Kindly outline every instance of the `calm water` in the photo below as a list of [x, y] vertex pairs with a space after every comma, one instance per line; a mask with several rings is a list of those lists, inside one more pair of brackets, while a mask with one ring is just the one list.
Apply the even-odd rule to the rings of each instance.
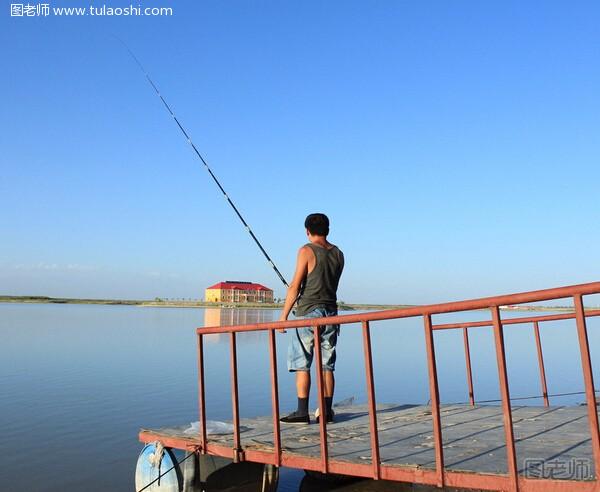
[[[0, 304], [0, 424], [4, 452], [0, 467], [1, 490], [57, 491], [72, 490], [105, 491], [134, 491], [134, 469], [141, 446], [137, 439], [138, 428], [182, 424], [197, 420], [196, 346], [194, 329], [199, 326], [274, 320], [279, 312], [268, 310], [218, 310], [109, 306]], [[429, 400], [422, 321], [415, 319], [373, 323], [372, 330], [377, 399], [382, 402], [405, 403], [425, 403]], [[241, 416], [270, 415], [270, 403], [267, 340], [265, 334], [240, 334], [238, 340], [240, 402]], [[583, 389], [577, 339], [573, 320], [542, 325], [549, 393], [576, 392]], [[512, 397], [540, 394], [534, 337], [529, 325], [506, 326], [505, 335]], [[442, 402], [465, 402], [467, 396], [461, 331], [436, 332], [436, 345]], [[231, 418], [229, 383], [228, 338], [212, 336], [206, 342], [208, 419], [218, 420]], [[344, 326], [339, 342], [336, 399], [355, 397], [358, 402], [365, 401], [363, 360], [359, 325]], [[476, 399], [484, 400], [499, 398], [493, 338], [490, 328], [472, 329], [471, 348]], [[293, 379], [284, 369], [288, 335], [278, 333], [278, 358], [280, 369], [280, 394], [282, 411], [293, 409], [295, 402]], [[303, 472], [283, 469], [279, 488], [283, 491], [298, 491]], [[600, 350], [600, 320], [591, 318], [588, 324], [592, 357]], [[485, 319], [487, 312], [435, 317], [434, 322]], [[553, 399], [555, 404], [577, 404], [584, 400], [583, 394]], [[502, 313], [506, 318], [524, 313]], [[539, 399], [522, 403], [539, 404]]]

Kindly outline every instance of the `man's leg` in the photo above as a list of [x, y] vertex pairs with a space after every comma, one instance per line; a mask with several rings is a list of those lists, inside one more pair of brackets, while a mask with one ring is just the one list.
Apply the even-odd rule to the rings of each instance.
[[[333, 421], [333, 412], [332, 407], [335, 383], [334, 372], [336, 357], [337, 334], [339, 329], [337, 325], [327, 325], [322, 333], [322, 343], [321, 347], [323, 359], [323, 377], [325, 408], [328, 421]], [[327, 316], [337, 314], [334, 312], [327, 312]]]
[[311, 378], [310, 380], [310, 370], [302, 369], [295, 370], [296, 376], [295, 375], [297, 392], [297, 409], [290, 414], [281, 418], [280, 421], [284, 423], [304, 424], [308, 424], [310, 420], [308, 407]]
[[[301, 415], [305, 415], [308, 414], [308, 406], [311, 381], [311, 376], [309, 371], [296, 371], [296, 383], [298, 404], [297, 413]], [[335, 384], [334, 372], [330, 370], [325, 369], [322, 371], [323, 377], [325, 406], [328, 414], [331, 414], [333, 397]]]
[[[309, 371], [296, 371], [296, 378], [297, 398], [304, 398], [308, 399], [309, 397], [311, 382], [311, 376]], [[322, 371], [324, 384], [324, 396], [327, 398], [333, 398], [335, 383], [334, 372], [329, 370], [325, 369]]]
[[312, 330], [308, 328], [299, 328], [294, 331], [288, 352], [288, 370], [295, 373], [298, 402], [297, 410], [289, 415], [285, 416], [280, 419], [283, 423], [303, 423], [307, 424], [310, 422], [308, 410], [308, 405], [310, 386], [311, 382], [310, 375], [310, 368], [312, 360], [312, 345], [314, 337]]
[[297, 398], [298, 402], [297, 407], [297, 411], [298, 415], [309, 415], [308, 406], [310, 389], [311, 381], [310, 371], [296, 371], [296, 378]]
[[325, 397], [333, 398], [335, 383], [334, 372], [330, 370], [323, 370], [324, 392]]
[[328, 415], [332, 415], [332, 406], [333, 398], [335, 383], [334, 372], [330, 370], [323, 370], [324, 392], [324, 397], [326, 410]]
[[308, 398], [309, 396], [311, 381], [310, 371], [302, 371], [298, 370], [300, 371], [296, 371], [296, 382], [297, 394], [298, 398]]

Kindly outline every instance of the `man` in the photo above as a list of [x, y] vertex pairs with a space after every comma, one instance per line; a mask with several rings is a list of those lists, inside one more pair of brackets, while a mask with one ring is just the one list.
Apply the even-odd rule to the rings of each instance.
[[[306, 232], [309, 242], [299, 249], [295, 274], [288, 289], [280, 321], [286, 321], [292, 308], [296, 302], [296, 317], [315, 318], [337, 315], [337, 288], [344, 265], [344, 254], [334, 245], [327, 241], [329, 230], [329, 219], [324, 213], [309, 214], [305, 221]], [[281, 419], [282, 423], [309, 424], [308, 402], [311, 382], [310, 369], [313, 357], [314, 341], [314, 332], [311, 326], [294, 330], [288, 352], [288, 371], [295, 372], [298, 403], [297, 410]], [[326, 422], [333, 422], [332, 404], [334, 389], [334, 374], [336, 355], [336, 347], [339, 325], [327, 325], [321, 328], [321, 345], [325, 403], [326, 407]]]

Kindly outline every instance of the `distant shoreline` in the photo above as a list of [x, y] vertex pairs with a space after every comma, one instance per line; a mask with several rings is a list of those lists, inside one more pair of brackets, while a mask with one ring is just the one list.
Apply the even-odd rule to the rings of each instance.
[[[224, 303], [193, 300], [188, 301], [182, 300], [168, 300], [164, 299], [146, 300], [99, 299], [58, 298], [43, 296], [0, 296], [0, 303], [60, 304], [115, 305], [169, 308], [246, 308], [279, 309], [283, 308], [283, 303]], [[339, 303], [338, 309], [342, 311], [402, 309], [414, 307], [417, 305], [394, 304], [355, 304]], [[503, 306], [499, 309], [510, 311], [560, 311], [569, 312], [574, 310], [569, 306], [517, 306]]]
[[[80, 304], [103, 305], [117, 305], [148, 307], [175, 308], [244, 308], [279, 309], [283, 309], [283, 303], [240, 303], [218, 302], [210, 302], [194, 300], [169, 300], [165, 299], [145, 300], [101, 299], [57, 298], [45, 296], [0, 296], [0, 303], [20, 303], [43, 304]], [[338, 303], [338, 309], [343, 311], [358, 310], [383, 309], [399, 309], [413, 306], [407, 305], [361, 304], [354, 304]]]
[[281, 308], [284, 304], [274, 303], [245, 303], [243, 304], [206, 302], [195, 300], [168, 300], [164, 299], [144, 300], [112, 299], [91, 299], [69, 298], [58, 298], [43, 296], [0, 296], [0, 302], [5, 303], [68, 304], [118, 305], [148, 307], [180, 307], [193, 308], [216, 307], [251, 307], [270, 308], [274, 309]]

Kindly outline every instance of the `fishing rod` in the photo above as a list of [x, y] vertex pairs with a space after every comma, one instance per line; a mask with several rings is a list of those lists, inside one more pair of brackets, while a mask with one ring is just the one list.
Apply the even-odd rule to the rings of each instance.
[[243, 225], [286, 288], [288, 284], [283, 276], [258, 239], [217, 178], [201, 154], [161, 93], [137, 57], [125, 42], [119, 38], [116, 38], [122, 43], [145, 76], [147, 80], [152, 87], [175, 122], [210, 175]]

